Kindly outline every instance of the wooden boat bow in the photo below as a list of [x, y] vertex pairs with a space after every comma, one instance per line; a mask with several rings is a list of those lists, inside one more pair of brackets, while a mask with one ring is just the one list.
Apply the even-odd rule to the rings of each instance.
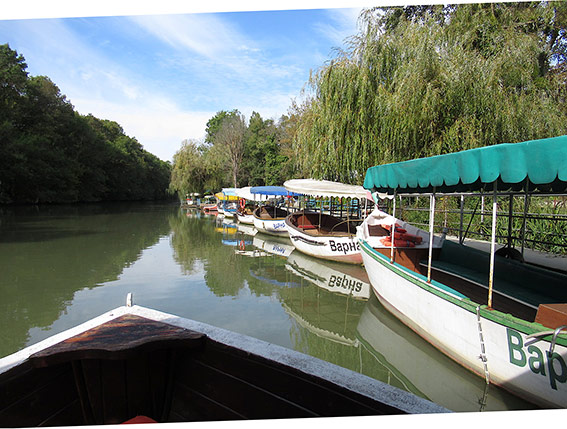
[[125, 359], [142, 351], [151, 351], [168, 348], [176, 348], [195, 349], [203, 347], [206, 335], [201, 333], [177, 327], [163, 322], [155, 321], [133, 314], [126, 314], [98, 326], [45, 349], [30, 356], [30, 361], [34, 367], [43, 367], [78, 359]]

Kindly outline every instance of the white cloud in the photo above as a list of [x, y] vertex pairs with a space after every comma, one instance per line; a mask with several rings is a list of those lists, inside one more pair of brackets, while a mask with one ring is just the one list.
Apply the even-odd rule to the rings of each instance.
[[184, 111], [169, 100], [158, 97], [144, 100], [144, 103], [115, 103], [98, 99], [78, 98], [74, 103], [77, 111], [84, 115], [91, 113], [97, 118], [115, 121], [121, 125], [126, 135], [134, 137], [142, 144], [145, 149], [163, 160], [172, 161], [174, 153], [181, 147], [182, 139], [195, 139], [200, 140], [205, 137], [206, 122], [217, 112], [198, 112]]
[[329, 17], [329, 21], [316, 23], [315, 27], [318, 32], [333, 42], [335, 47], [343, 47], [346, 39], [351, 36], [356, 34], [358, 30], [357, 24], [359, 15], [362, 10], [361, 8], [350, 8], [348, 9], [330, 9], [325, 13]]
[[189, 50], [212, 60], [217, 60], [238, 50], [249, 51], [258, 51], [253, 46], [253, 42], [248, 40], [233, 27], [215, 15], [196, 15], [163, 15], [131, 17], [130, 20], [172, 47], [179, 50]]

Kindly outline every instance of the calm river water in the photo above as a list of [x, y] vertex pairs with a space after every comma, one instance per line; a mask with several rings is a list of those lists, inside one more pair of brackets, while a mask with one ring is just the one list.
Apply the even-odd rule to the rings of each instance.
[[133, 293], [134, 303], [238, 332], [308, 354], [367, 375], [431, 400], [455, 411], [531, 409], [530, 405], [492, 386], [486, 392], [484, 380], [464, 370], [423, 341], [386, 311], [373, 296], [363, 267], [319, 261], [294, 251], [290, 240], [253, 233], [253, 228], [171, 205], [139, 204], [115, 204], [43, 207], [0, 208], [0, 358], [123, 304], [129, 291]]

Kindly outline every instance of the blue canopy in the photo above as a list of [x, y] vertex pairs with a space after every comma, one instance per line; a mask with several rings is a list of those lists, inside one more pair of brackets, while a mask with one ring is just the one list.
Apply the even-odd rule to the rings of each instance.
[[303, 194], [295, 193], [287, 190], [284, 186], [258, 186], [257, 187], [253, 187], [249, 190], [252, 194], [256, 194], [276, 196], [299, 196]]

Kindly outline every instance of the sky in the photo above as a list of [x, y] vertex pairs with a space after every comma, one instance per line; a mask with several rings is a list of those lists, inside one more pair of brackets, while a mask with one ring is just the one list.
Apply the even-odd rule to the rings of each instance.
[[185, 139], [203, 140], [207, 121], [220, 111], [238, 109], [248, 119], [255, 110], [265, 119], [278, 119], [287, 113], [293, 99], [299, 100], [310, 74], [334, 56], [334, 49], [343, 47], [346, 38], [357, 33], [357, 18], [364, 4], [345, 9], [345, 2], [287, 1], [285, 7], [297, 10], [265, 10], [282, 7], [270, 2], [239, 2], [237, 7], [214, 1], [204, 4], [187, 6], [182, 3], [163, 0], [146, 8], [138, 3], [121, 0], [122, 6], [130, 3], [130, 7], [118, 8], [108, 1], [99, 0], [95, 9], [76, 8], [75, 2], [58, 0], [47, 2], [32, 0], [10, 10], [0, 10], [0, 44], [7, 44], [25, 58], [28, 73], [33, 76], [44, 75], [51, 79], [79, 113], [118, 122], [128, 136], [136, 138], [146, 150], [162, 159], [171, 161]]

